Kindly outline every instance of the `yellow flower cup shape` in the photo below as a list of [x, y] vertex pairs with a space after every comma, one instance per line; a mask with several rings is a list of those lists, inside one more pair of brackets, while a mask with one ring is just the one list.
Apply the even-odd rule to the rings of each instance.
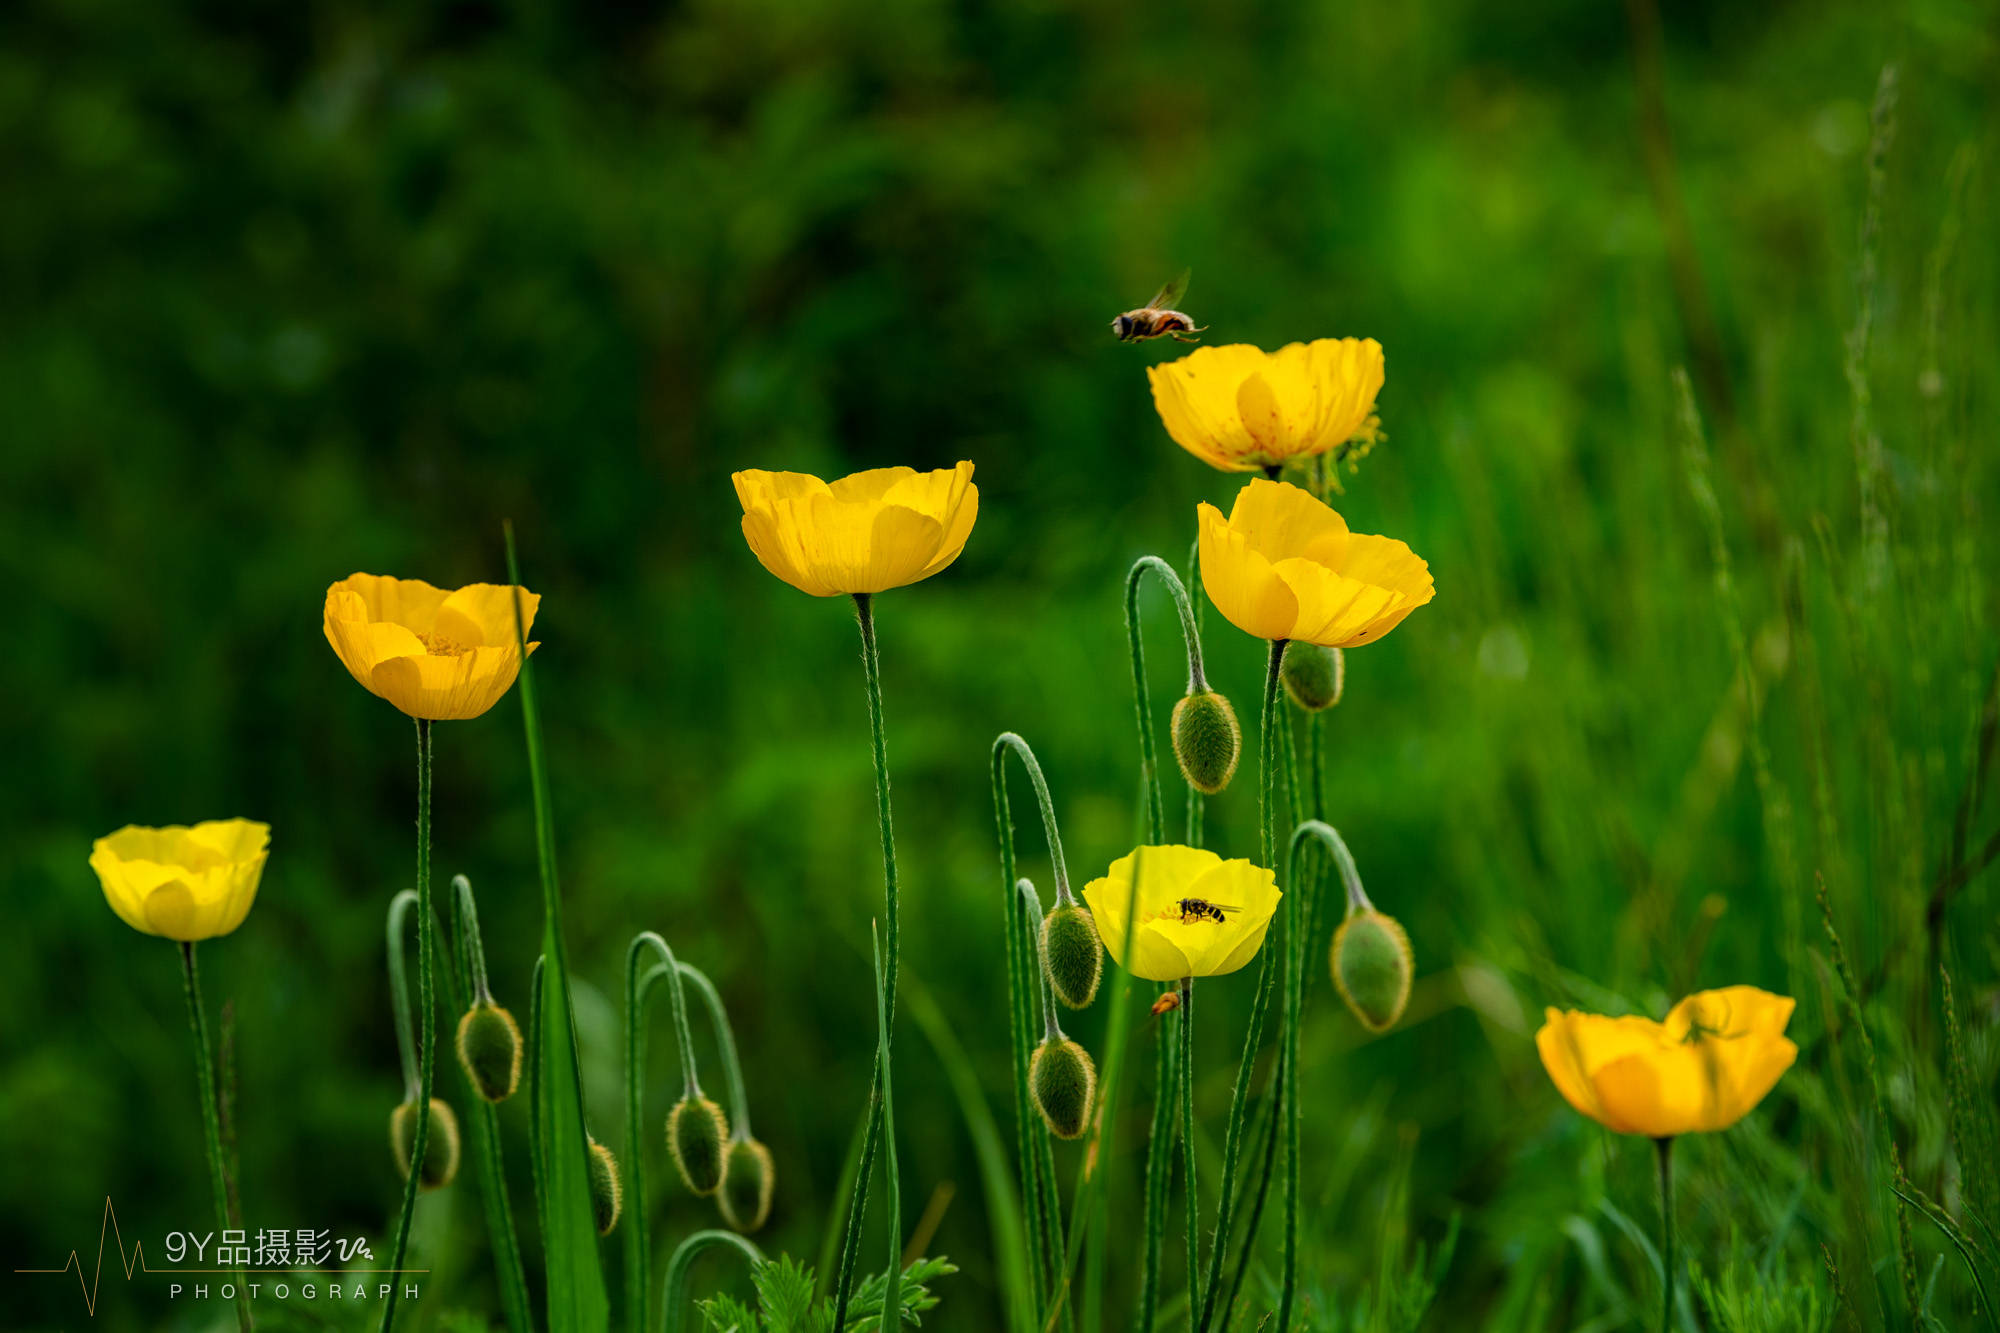
[[143, 933], [189, 943], [229, 934], [240, 925], [253, 903], [268, 854], [270, 828], [266, 824], [241, 818], [159, 828], [128, 826], [95, 841], [89, 863], [98, 876], [109, 905], [124, 922]]
[[1205, 347], [1181, 359], [1147, 369], [1156, 408], [1169, 435], [1184, 449], [1221, 471], [1266, 471], [1325, 452], [1366, 431], [1384, 380], [1384, 352], [1376, 340], [1347, 338], [1295, 343], [1270, 353], [1248, 344]]
[[[521, 655], [517, 641], [512, 586], [477, 583], [447, 592], [423, 581], [357, 573], [328, 587], [324, 610], [324, 636], [358, 683], [412, 717], [423, 720], [463, 720], [482, 715], [508, 691], [519, 673]], [[540, 597], [521, 588], [522, 632], [532, 628]], [[540, 645], [529, 641], [530, 654]]]
[[1298, 640], [1330, 648], [1346, 648], [1379, 640], [1416, 609], [1432, 601], [1435, 589], [1428, 565], [1403, 542], [1387, 537], [1352, 533], [1339, 514], [1302, 488], [1258, 478], [1239, 492], [1228, 518], [1205, 502], [1198, 507], [1200, 573], [1208, 597], [1231, 623], [1250, 635], [1270, 641]]
[[1662, 1023], [1639, 1017], [1610, 1017], [1550, 1008], [1535, 1040], [1543, 1063], [1560, 1093], [1576, 1110], [1615, 1132], [1661, 1138], [1727, 1129], [1756, 1106], [1794, 1061], [1798, 1048], [1783, 1034], [1796, 1002], [1746, 985], [1696, 993], [1677, 1003]]
[[734, 473], [733, 480], [743, 512], [742, 530], [753, 553], [772, 575], [813, 596], [872, 594], [921, 581], [949, 566], [959, 556], [978, 516], [978, 490], [972, 483], [973, 463], [962, 461], [952, 469], [921, 473], [906, 467], [869, 470], [827, 483], [810, 474], [753, 470]]
[[[1144, 846], [1113, 862], [1105, 876], [1091, 881], [1082, 891], [1108, 952], [1130, 975], [1159, 982], [1225, 975], [1246, 966], [1262, 946], [1281, 897], [1273, 872], [1243, 859], [1224, 860], [1213, 852], [1179, 845]], [[1136, 902], [1133, 897], [1134, 875], [1138, 878]]]

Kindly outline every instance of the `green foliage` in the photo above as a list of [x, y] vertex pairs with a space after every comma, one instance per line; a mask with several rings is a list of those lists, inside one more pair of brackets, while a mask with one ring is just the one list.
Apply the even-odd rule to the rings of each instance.
[[1741, 1251], [1732, 1248], [1732, 1256], [1713, 1279], [1698, 1262], [1690, 1264], [1690, 1284], [1711, 1327], [1718, 1333], [1827, 1333], [1834, 1325], [1837, 1307], [1828, 1296], [1822, 1281], [1786, 1273], [1773, 1275], [1747, 1260]]
[[[784, 1255], [755, 1268], [752, 1277], [756, 1303], [750, 1306], [726, 1295], [697, 1303], [711, 1333], [830, 1333], [835, 1318], [832, 1299], [816, 1299], [813, 1269]], [[926, 1284], [959, 1271], [943, 1257], [919, 1259], [903, 1270], [900, 1300], [900, 1325], [921, 1326], [921, 1315], [939, 1305]], [[887, 1273], [876, 1273], [861, 1281], [850, 1303], [848, 1327], [858, 1333], [880, 1333]]]

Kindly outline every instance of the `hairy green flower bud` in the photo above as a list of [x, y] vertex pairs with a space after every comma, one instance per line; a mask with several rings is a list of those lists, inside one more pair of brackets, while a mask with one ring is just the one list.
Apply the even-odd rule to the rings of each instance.
[[1074, 902], [1055, 907], [1045, 918], [1043, 925], [1043, 953], [1053, 990], [1058, 1000], [1070, 1009], [1083, 1009], [1093, 1001], [1103, 974], [1102, 945], [1092, 915]]
[[775, 1169], [772, 1157], [765, 1145], [753, 1139], [732, 1140], [728, 1146], [726, 1166], [717, 1199], [719, 1210], [729, 1226], [740, 1233], [751, 1233], [761, 1228], [769, 1216], [775, 1184]]
[[724, 1148], [728, 1132], [724, 1113], [715, 1102], [705, 1097], [698, 1096], [679, 1100], [668, 1115], [667, 1138], [671, 1154], [684, 1183], [696, 1195], [707, 1195], [715, 1192], [723, 1181], [726, 1164]]
[[504, 1102], [518, 1089], [523, 1064], [523, 1043], [519, 1028], [508, 1010], [488, 1002], [475, 1003], [463, 1016], [457, 1028], [456, 1047], [458, 1057], [469, 1081], [481, 1097], [492, 1103]]
[[[440, 1099], [432, 1098], [429, 1103], [429, 1119], [420, 1184], [421, 1189], [434, 1190], [450, 1184], [458, 1171], [460, 1155], [459, 1127], [450, 1106]], [[391, 1114], [390, 1141], [399, 1171], [406, 1179], [409, 1175], [417, 1122], [417, 1102], [413, 1099], [400, 1104]]]
[[1178, 764], [1187, 782], [1201, 793], [1213, 795], [1222, 791], [1234, 776], [1241, 750], [1241, 730], [1230, 702], [1220, 693], [1209, 691], [1186, 695], [1176, 704], [1171, 717], [1171, 737]]
[[607, 1236], [616, 1226], [622, 1210], [622, 1190], [616, 1159], [604, 1145], [591, 1138], [588, 1145], [587, 1173], [595, 1223], [599, 1236]]
[[1322, 711], [1339, 704], [1344, 684], [1344, 657], [1340, 648], [1328, 648], [1295, 639], [1287, 643], [1281, 660], [1280, 677], [1287, 694], [1296, 706], [1310, 712]]
[[1406, 933], [1397, 921], [1369, 907], [1351, 913], [1334, 934], [1330, 954], [1332, 977], [1344, 1001], [1363, 1025], [1376, 1034], [1388, 1030], [1402, 1016], [1410, 994], [1413, 975], [1413, 957]]
[[1075, 1139], [1081, 1136], [1088, 1124], [1095, 1090], [1096, 1073], [1093, 1061], [1086, 1051], [1073, 1040], [1049, 1038], [1036, 1049], [1031, 1063], [1030, 1081], [1033, 1100], [1052, 1133], [1063, 1139]]

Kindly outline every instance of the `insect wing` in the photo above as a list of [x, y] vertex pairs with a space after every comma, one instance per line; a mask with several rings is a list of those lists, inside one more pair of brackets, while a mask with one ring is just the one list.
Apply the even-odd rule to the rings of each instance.
[[1147, 308], [1156, 309], [1175, 309], [1184, 298], [1191, 276], [1191, 268], [1182, 271], [1177, 277], [1162, 288], [1147, 304]]

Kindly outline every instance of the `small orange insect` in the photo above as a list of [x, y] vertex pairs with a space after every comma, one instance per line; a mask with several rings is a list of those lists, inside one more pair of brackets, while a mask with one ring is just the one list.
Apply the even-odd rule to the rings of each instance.
[[1199, 342], [1198, 336], [1207, 326], [1194, 326], [1187, 315], [1174, 308], [1184, 297], [1192, 270], [1184, 270], [1180, 276], [1165, 286], [1143, 307], [1125, 312], [1111, 321], [1111, 327], [1119, 342], [1133, 342], [1168, 336], [1183, 342]]
[[1151, 1016], [1157, 1017], [1177, 1009], [1180, 1004], [1180, 992], [1176, 989], [1167, 991], [1160, 995], [1151, 1007]]

